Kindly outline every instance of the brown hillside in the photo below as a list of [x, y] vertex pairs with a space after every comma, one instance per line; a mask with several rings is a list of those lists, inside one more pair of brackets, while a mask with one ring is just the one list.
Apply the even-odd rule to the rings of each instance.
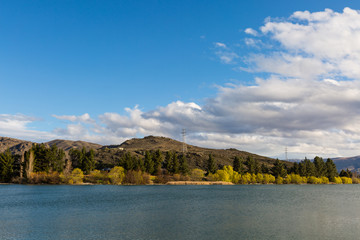
[[26, 141], [12, 138], [4, 137], [0, 137], [0, 152], [3, 152], [7, 150], [8, 148], [14, 154], [21, 154], [26, 151], [30, 149], [33, 143], [29, 141]]
[[[135, 138], [126, 141], [120, 145], [104, 146], [98, 156], [104, 159], [108, 159], [107, 154], [112, 155], [112, 163], [115, 163], [124, 152], [130, 152], [141, 157], [147, 151], [156, 151], [158, 149], [164, 153], [168, 151], [176, 152], [178, 155], [182, 154], [182, 142], [177, 141], [169, 138], [163, 137], [148, 136], [141, 139]], [[203, 148], [191, 145], [187, 145], [187, 149], [186, 156], [191, 168], [196, 168], [194, 167], [205, 169], [206, 167], [209, 154], [211, 154], [219, 166], [231, 165], [235, 156], [237, 156], [245, 160], [249, 156], [251, 156], [261, 164], [263, 163], [269, 167], [273, 166], [275, 160], [270, 158], [235, 149], [215, 149]], [[291, 162], [283, 162], [289, 167], [293, 165]]]
[[81, 149], [84, 147], [88, 150], [92, 149], [96, 150], [102, 147], [102, 145], [97, 144], [88, 142], [80, 141], [62, 140], [57, 139], [47, 142], [46, 144], [50, 146], [50, 147], [55, 144], [58, 148], [62, 149], [67, 152], [71, 149], [74, 148]]

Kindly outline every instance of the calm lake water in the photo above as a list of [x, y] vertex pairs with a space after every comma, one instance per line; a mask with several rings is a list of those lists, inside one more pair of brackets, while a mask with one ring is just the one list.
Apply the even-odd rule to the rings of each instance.
[[0, 239], [22, 239], [26, 240], [55, 239], [209, 239], [360, 239], [360, 185], [248, 185], [226, 186], [44, 186], [0, 185]]

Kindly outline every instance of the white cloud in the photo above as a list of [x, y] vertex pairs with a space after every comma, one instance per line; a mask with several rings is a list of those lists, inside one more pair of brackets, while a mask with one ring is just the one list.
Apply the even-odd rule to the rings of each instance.
[[55, 137], [55, 135], [49, 132], [43, 131], [39, 131], [35, 130], [29, 126], [32, 123], [39, 121], [37, 118], [20, 114], [10, 115], [12, 114], [0, 114], [0, 135], [3, 136], [17, 138], [25, 138], [25, 140], [38, 141], [43, 141]]
[[221, 62], [226, 64], [230, 64], [234, 63], [234, 60], [240, 57], [235, 53], [230, 51], [217, 51], [216, 54], [219, 58]]
[[59, 116], [54, 114], [52, 116], [58, 119], [63, 120], [74, 122], [92, 123], [95, 121], [90, 117], [91, 116], [87, 113], [84, 114], [80, 116], [70, 115], [65, 115]]
[[227, 64], [233, 64], [235, 63], [234, 60], [240, 57], [225, 44], [220, 42], [215, 42], [214, 44], [216, 48], [217, 49], [215, 53], [222, 63]]
[[226, 49], [227, 48], [226, 44], [219, 42], [215, 42], [215, 44], [214, 42], [215, 46], [221, 48], [225, 48]]
[[[346, 7], [341, 14], [328, 9], [324, 11], [311, 13], [307, 11], [299, 11], [294, 13], [289, 19], [282, 21], [273, 21], [269, 20], [265, 25], [260, 28], [262, 33], [267, 35], [279, 43], [283, 54], [277, 55], [277, 62], [288, 62], [288, 65], [303, 65], [308, 70], [312, 70], [316, 68], [306, 65], [310, 62], [317, 62], [317, 66], [318, 70], [315, 76], [324, 75], [334, 75], [354, 79], [360, 78], [360, 68], [358, 68], [360, 61], [360, 45], [358, 44], [360, 40], [360, 12]], [[261, 66], [262, 62], [257, 63]]]
[[251, 28], [246, 28], [244, 32], [250, 35], [257, 36], [258, 34], [259, 33], [255, 30]]

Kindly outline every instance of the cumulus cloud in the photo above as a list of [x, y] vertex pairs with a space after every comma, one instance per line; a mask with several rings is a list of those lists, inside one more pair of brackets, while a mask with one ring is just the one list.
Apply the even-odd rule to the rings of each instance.
[[[268, 60], [273, 59], [280, 64], [284, 63], [291, 69], [298, 69], [302, 67], [301, 71], [306, 73], [306, 69], [312, 71], [311, 77], [338, 76], [350, 79], [359, 79], [360, 75], [360, 69], [357, 67], [360, 63], [360, 48], [359, 44], [360, 38], [360, 12], [349, 8], [345, 8], [342, 13], [335, 12], [329, 9], [320, 12], [298, 11], [292, 14], [289, 19], [283, 21], [273, 20], [269, 20], [260, 29], [263, 34], [279, 43], [281, 53], [271, 54], [265, 57], [257, 56], [252, 59], [259, 69], [266, 72], [273, 72], [268, 68], [262, 68], [263, 65], [272, 65]], [[276, 73], [283, 74], [283, 70]], [[316, 67], [311, 67], [312, 64], [316, 64]]]
[[84, 114], [80, 116], [70, 115], [65, 115], [59, 116], [54, 114], [52, 116], [58, 119], [63, 120], [74, 122], [92, 123], [95, 121], [90, 117], [91, 116], [87, 113]]
[[39, 131], [34, 129], [30, 126], [32, 123], [40, 121], [40, 120], [34, 117], [21, 114], [0, 114], [0, 132], [1, 136], [20, 138], [24, 138], [28, 140], [39, 141], [43, 141], [47, 139], [53, 138], [55, 135], [49, 132], [43, 131]]

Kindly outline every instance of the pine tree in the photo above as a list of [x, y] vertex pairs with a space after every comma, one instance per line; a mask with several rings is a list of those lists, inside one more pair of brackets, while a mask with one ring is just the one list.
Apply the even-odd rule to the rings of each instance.
[[90, 149], [89, 153], [88, 151], [87, 153], [85, 148], [83, 148], [82, 153], [83, 159], [82, 163], [82, 167], [81, 170], [85, 173], [83, 174], [88, 174], [93, 170], [95, 169], [95, 161], [94, 156], [95, 154], [93, 149]]
[[214, 160], [212, 156], [212, 154], [209, 154], [208, 162], [207, 167], [207, 174], [211, 173], [214, 174], [216, 172], [217, 168]]
[[180, 158], [180, 165], [179, 169], [181, 174], [184, 175], [190, 174], [189, 173], [190, 171], [188, 165], [187, 160], [184, 154], [182, 154]]
[[153, 159], [151, 155], [147, 150], [145, 154], [144, 161], [145, 171], [151, 174], [155, 173], [154, 172], [154, 163]]
[[296, 162], [294, 162], [293, 166], [290, 171], [292, 173], [296, 174], [300, 174], [299, 164]]
[[312, 176], [316, 176], [316, 169], [314, 163], [309, 160], [310, 159], [305, 158], [304, 162], [306, 169], [306, 175], [304, 176], [308, 177]]
[[256, 164], [252, 156], [248, 156], [246, 162], [247, 167], [248, 169], [248, 173], [253, 174], [255, 173], [256, 169]]
[[283, 177], [281, 178], [285, 177], [287, 173], [285, 168], [284, 167], [283, 163], [278, 159], [277, 158], [274, 164], [273, 168], [271, 168], [272, 175], [274, 175], [276, 177]]
[[234, 157], [233, 166], [233, 170], [237, 172], [240, 172], [240, 163], [241, 165], [240, 160], [240, 158], [236, 156]]
[[339, 176], [338, 175], [337, 171], [336, 166], [333, 161], [329, 158], [328, 158], [326, 162], [327, 173], [327, 177], [328, 177], [330, 181], [334, 182], [335, 178], [335, 177]]
[[163, 157], [162, 152], [158, 149], [153, 155], [152, 157], [154, 162], [154, 172], [153, 174], [157, 175], [161, 173], [161, 166], [163, 162]]
[[261, 173], [265, 174], [269, 173], [269, 168], [263, 163], [262, 162], [261, 169]]
[[4, 153], [0, 154], [0, 180], [3, 182], [9, 182], [13, 176], [13, 173], [14, 157], [11, 153], [9, 149], [7, 149]]
[[323, 159], [317, 156], [314, 159], [313, 163], [314, 163], [316, 171], [316, 177], [321, 177], [326, 176], [327, 171], [325, 161], [324, 163]]
[[180, 171], [180, 165], [177, 154], [175, 152], [173, 155], [173, 165], [172, 170], [171, 172], [175, 174], [178, 174]]
[[166, 154], [164, 162], [164, 166], [163, 166], [168, 172], [172, 173], [173, 167], [173, 158], [172, 154], [173, 156], [172, 152], [168, 151], [167, 153], [166, 151]]

